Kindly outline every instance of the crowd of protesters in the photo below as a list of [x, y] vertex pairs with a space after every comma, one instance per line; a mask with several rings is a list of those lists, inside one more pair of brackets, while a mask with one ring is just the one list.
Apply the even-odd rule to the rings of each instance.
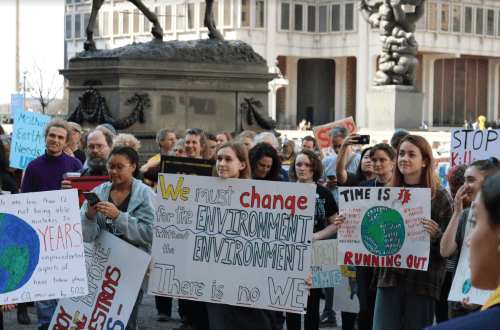
[[[67, 173], [77, 172], [82, 176], [96, 176], [109, 175], [110, 181], [100, 185], [93, 190], [99, 198], [99, 203], [85, 202], [80, 211], [84, 242], [91, 243], [102, 229], [147, 253], [151, 253], [157, 180], [162, 156], [170, 156], [214, 160], [217, 177], [224, 178], [262, 180], [316, 185], [313, 241], [335, 238], [345, 219], [338, 209], [338, 187], [346, 186], [430, 188], [431, 194], [431, 216], [422, 220], [422, 227], [430, 236], [429, 265], [427, 271], [412, 270], [383, 267], [356, 267], [356, 284], [360, 308], [358, 313], [341, 312], [342, 329], [418, 330], [430, 327], [437, 321], [436, 329], [497, 329], [500, 325], [500, 229], [500, 161], [493, 157], [450, 168], [446, 178], [450, 187], [445, 189], [435, 171], [435, 162], [430, 144], [424, 137], [401, 130], [395, 131], [390, 144], [382, 143], [355, 152], [353, 146], [360, 136], [339, 125], [328, 132], [334, 154], [323, 159], [319, 156], [316, 141], [312, 136], [305, 136], [299, 149], [292, 140], [281, 144], [274, 133], [245, 131], [234, 137], [223, 131], [215, 134], [194, 128], [188, 129], [179, 137], [173, 129], [163, 128], [157, 134], [158, 154], [139, 166], [140, 141], [131, 134], [117, 133], [113, 126], [106, 123], [85, 134], [80, 125], [54, 117], [44, 129], [46, 153], [30, 162], [23, 173], [9, 166], [11, 139], [4, 135], [0, 147], [0, 174], [2, 191], [14, 194], [47, 191], [72, 188], [71, 181], [65, 180]], [[252, 329], [273, 330], [302, 328], [301, 316], [297, 314], [180, 299], [179, 313], [184, 323], [178, 329]], [[469, 302], [468, 298], [457, 302], [448, 302], [448, 296], [457, 267], [457, 260], [465, 243], [471, 250], [471, 284], [477, 288], [497, 291], [483, 307]], [[333, 304], [335, 289], [312, 289], [308, 278], [309, 298], [303, 323], [306, 330], [337, 326]], [[56, 300], [36, 301], [38, 329], [47, 329], [57, 304]], [[170, 322], [172, 314], [172, 297], [156, 297], [157, 322]], [[148, 274], [146, 273], [126, 329], [137, 330], [140, 305], [147, 287]], [[8, 312], [16, 308], [19, 323], [30, 324], [25, 304], [1, 306], [1, 311]], [[323, 295], [326, 301], [324, 311], [320, 312], [320, 300]], [[470, 236], [465, 237], [466, 228], [473, 224]]]

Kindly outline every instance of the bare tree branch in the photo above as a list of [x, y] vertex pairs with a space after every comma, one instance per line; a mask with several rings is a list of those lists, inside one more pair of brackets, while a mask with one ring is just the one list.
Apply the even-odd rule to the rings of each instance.
[[[56, 98], [58, 92], [63, 88], [64, 84], [57, 84], [55, 81], [57, 77], [56, 73], [53, 73], [51, 79], [45, 79], [48, 74], [46, 74], [45, 64], [43, 60], [41, 62], [32, 55], [32, 61], [31, 70], [25, 70], [28, 71], [28, 83], [30, 87], [29, 92], [31, 96], [37, 99], [42, 107], [43, 114], [45, 114], [47, 106]], [[48, 80], [51, 83], [47, 83]]]

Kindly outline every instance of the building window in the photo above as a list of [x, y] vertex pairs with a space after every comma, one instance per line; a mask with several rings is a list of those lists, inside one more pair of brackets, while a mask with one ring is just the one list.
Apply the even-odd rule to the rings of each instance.
[[195, 13], [195, 4], [193, 3], [188, 3], [187, 6], [188, 6], [187, 11], [187, 17], [188, 29], [192, 30], [195, 29], [194, 21]]
[[70, 5], [74, 2], [71, 0], [66, 0], [65, 4], [66, 2], [66, 5]]
[[[423, 15], [421, 19], [417, 21], [416, 25], [416, 29], [421, 30], [425, 30], [426, 28], [426, 22], [427, 14]], [[425, 13], [427, 13], [427, 7], [425, 10]], [[426, 5], [425, 1], [423, 5], [426, 6], [427, 4]], [[374, 28], [372, 25], [372, 29]]]
[[319, 15], [319, 32], [322, 33], [327, 32], [327, 13], [328, 7], [326, 6], [320, 6], [318, 7]]
[[428, 10], [429, 8], [428, 19], [428, 27], [427, 25], [428, 30], [432, 31], [436, 31], [437, 29], [437, 3], [431, 2], [429, 5]]
[[263, 28], [266, 26], [264, 25], [265, 19], [265, 5], [264, 1], [256, 1], [255, 23], [255, 27], [258, 28]]
[[103, 15], [103, 36], [107, 37], [108, 35], [109, 37], [109, 12], [104, 12]]
[[122, 10], [122, 32], [124, 35], [128, 35], [130, 32], [130, 19], [129, 12], [128, 10], [124, 10], [123, 12]]
[[72, 15], [66, 15], [65, 18], [65, 39], [71, 39], [72, 37]]
[[250, 0], [241, 0], [241, 26], [244, 27], [250, 27]]
[[472, 13], [472, 7], [465, 7], [465, 20], [464, 33], [471, 34], [472, 32], [472, 18], [473, 20]]
[[81, 0], [74, 0], [75, 5], [76, 4], [80, 4], [81, 2]]
[[308, 6], [307, 19], [308, 19], [307, 24], [307, 32], [310, 32], [315, 33], [316, 31], [316, 6]]
[[354, 11], [354, 4], [352, 3], [348, 3], [346, 4], [345, 5], [345, 27], [344, 27], [346, 31], [354, 31], [354, 18], [355, 20]]
[[113, 35], [118, 35], [119, 33], [119, 12], [117, 11], [113, 11]]
[[487, 35], [490, 36], [494, 36], [495, 34], [494, 24], [495, 20], [495, 11], [490, 9], [488, 9], [487, 12]]
[[90, 17], [90, 13], [84, 13], [83, 16], [84, 17], [83, 22], [83, 30], [85, 34], [84, 37], [88, 36], [86, 34], [86, 29], [89, 23]]
[[486, 116], [487, 104], [488, 70], [488, 60], [465, 58], [452, 59], [436, 60], [434, 71], [434, 91], [433, 122], [434, 126], [462, 126], [465, 119], [473, 122], [478, 116], [482, 115]]
[[141, 14], [140, 14], [138, 9], [134, 9], [133, 12], [133, 33], [135, 34], [139, 34], [140, 32], [140, 24]]
[[461, 6], [453, 6], [453, 32], [456, 33], [460, 33], [461, 31]]
[[294, 7], [294, 30], [297, 31], [302, 31], [303, 29], [303, 5], [295, 4]]
[[[149, 20], [146, 16], [142, 14], [143, 20], [143, 33], [147, 34], [148, 33], [149, 33], [151, 29], [150, 25], [150, 21]], [[184, 18], [183, 16], [182, 18]]]
[[441, 4], [441, 31], [444, 32], [449, 32], [449, 25], [450, 5], [448, 4]]
[[476, 8], [476, 34], [478, 35], [482, 35], [484, 34], [483, 29], [484, 14], [484, 10], [481, 8]]
[[181, 31], [183, 31], [185, 28], [185, 6], [183, 5], [177, 5], [176, 8], [176, 30]]
[[339, 32], [340, 30], [340, 5], [336, 4], [332, 5], [332, 16], [331, 14], [332, 20], [332, 32]]
[[[205, 16], [206, 4], [205, 2], [200, 2], [200, 18], [199, 27], [200, 29], [204, 28], [204, 20]], [[214, 1], [212, 10], [213, 16], [215, 23], [216, 27], [218, 24], [218, 1]]]
[[167, 5], [166, 7], [165, 5], [165, 30], [167, 31], [171, 31], [172, 29], [172, 7], [171, 5]]
[[75, 26], [74, 31], [75, 35], [75, 39], [79, 39], [82, 38], [81, 31], [81, 14], [75, 14]]
[[290, 4], [288, 3], [281, 3], [281, 30], [289, 30], [290, 28]]
[[229, 27], [231, 27], [232, 17], [232, 1], [230, 0], [224, 0], [224, 26]]

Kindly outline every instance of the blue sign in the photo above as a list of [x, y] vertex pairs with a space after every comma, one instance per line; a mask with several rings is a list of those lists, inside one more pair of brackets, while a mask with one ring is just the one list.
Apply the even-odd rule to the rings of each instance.
[[10, 166], [16, 168], [25, 169], [30, 161], [44, 154], [45, 150], [45, 143], [43, 133], [43, 129], [51, 118], [50, 116], [30, 112], [23, 110], [18, 110], [16, 113], [12, 137], [12, 142], [10, 158]]
[[19, 110], [23, 110], [24, 105], [23, 98], [23, 94], [11, 94], [11, 116], [14, 116], [17, 111]]

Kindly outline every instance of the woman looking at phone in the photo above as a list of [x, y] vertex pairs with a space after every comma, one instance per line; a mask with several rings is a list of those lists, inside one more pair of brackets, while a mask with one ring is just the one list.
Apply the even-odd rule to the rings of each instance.
[[[99, 201], [93, 205], [88, 201], [82, 205], [80, 212], [81, 217], [84, 243], [92, 243], [102, 230], [106, 230], [121, 239], [150, 254], [153, 232], [155, 194], [151, 188], [134, 178], [138, 170], [138, 155], [131, 147], [119, 147], [113, 149], [110, 154], [107, 167], [111, 182], [104, 183], [92, 190], [97, 196]], [[146, 276], [137, 298], [131, 315], [126, 329], [137, 330], [138, 313], [147, 282]]]
[[336, 163], [336, 173], [338, 186], [357, 186], [361, 182], [375, 178], [375, 173], [374, 173], [371, 161], [370, 152], [371, 148], [365, 148], [361, 153], [361, 161], [355, 173], [347, 172], [346, 159], [351, 145], [354, 145], [361, 136], [356, 134], [351, 134], [345, 138], [338, 153]]

